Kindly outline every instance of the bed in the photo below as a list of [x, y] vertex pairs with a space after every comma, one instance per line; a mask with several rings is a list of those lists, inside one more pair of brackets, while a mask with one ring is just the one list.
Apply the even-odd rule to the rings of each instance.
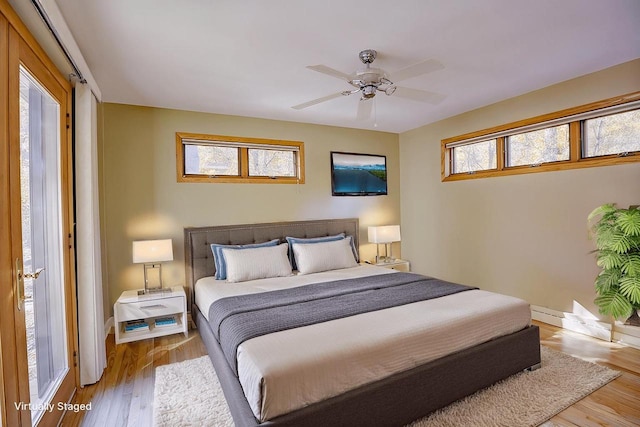
[[[277, 223], [185, 228], [185, 264], [190, 310], [219, 378], [236, 426], [346, 426], [361, 425], [402, 426], [522, 370], [538, 368], [540, 364], [539, 328], [529, 323], [528, 304], [516, 299], [470, 288], [447, 296], [362, 313], [249, 339], [236, 347], [238, 360], [232, 361], [218, 330], [209, 323], [219, 304], [235, 298], [235, 293], [265, 296], [259, 293], [289, 287], [304, 290], [308, 288], [343, 282], [345, 278], [352, 278], [365, 286], [378, 280], [390, 281], [419, 280], [390, 270], [357, 265], [334, 271], [229, 284], [211, 279], [216, 273], [210, 244], [242, 245], [266, 242], [284, 242], [287, 237], [310, 238], [343, 235], [349, 238], [357, 256], [359, 229], [358, 219], [331, 219]], [[431, 320], [425, 313], [437, 313], [436, 328], [422, 331], [423, 323]], [[369, 344], [368, 339], [379, 340], [406, 336], [393, 345]], [[477, 309], [486, 304], [495, 305], [496, 315], [483, 313]], [[368, 347], [384, 354], [366, 354]], [[502, 323], [501, 330], [493, 331], [494, 324]], [[330, 336], [336, 339], [308, 338]], [[346, 336], [356, 343], [346, 343]], [[285, 375], [284, 369], [294, 371]], [[528, 313], [523, 314], [523, 303]]]

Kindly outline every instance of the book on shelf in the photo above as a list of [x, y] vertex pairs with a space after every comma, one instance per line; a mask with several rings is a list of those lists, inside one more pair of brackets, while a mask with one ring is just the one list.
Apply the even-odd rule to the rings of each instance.
[[155, 327], [163, 327], [174, 326], [178, 323], [177, 322], [176, 318], [173, 316], [169, 316], [165, 317], [159, 317], [154, 319], [154, 323]]
[[125, 322], [124, 326], [125, 332], [131, 332], [136, 331], [149, 330], [149, 325], [145, 320], [141, 319], [139, 320], [134, 320]]

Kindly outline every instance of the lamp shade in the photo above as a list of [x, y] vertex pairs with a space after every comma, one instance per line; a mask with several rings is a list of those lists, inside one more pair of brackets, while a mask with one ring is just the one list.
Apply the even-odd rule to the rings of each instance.
[[368, 241], [371, 243], [388, 243], [401, 241], [400, 226], [398, 225], [389, 225], [387, 226], [374, 226], [368, 227]]
[[173, 261], [172, 240], [170, 239], [164, 239], [160, 240], [133, 241], [133, 263], [149, 263], [167, 261]]

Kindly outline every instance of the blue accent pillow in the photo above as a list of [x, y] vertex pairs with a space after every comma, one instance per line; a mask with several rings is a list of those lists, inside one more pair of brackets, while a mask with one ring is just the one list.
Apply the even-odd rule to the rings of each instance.
[[253, 248], [276, 246], [280, 243], [280, 239], [273, 239], [273, 240], [261, 243], [238, 245], [210, 244], [213, 255], [216, 270], [215, 275], [215, 279], [220, 280], [226, 280], [227, 276], [227, 268], [226, 263], [222, 249], [235, 249], [239, 250]]
[[[308, 238], [286, 237], [286, 239], [289, 244], [289, 256], [292, 267], [295, 270], [297, 270], [297, 266], [295, 262], [295, 259], [293, 251], [293, 245], [297, 243], [304, 244], [308, 244], [325, 242], [341, 240], [347, 237], [344, 232], [339, 234], [330, 236], [325, 236], [312, 238]], [[351, 245], [354, 256], [357, 262], [358, 260], [357, 251], [355, 247], [354, 239], [352, 237], [351, 241]]]

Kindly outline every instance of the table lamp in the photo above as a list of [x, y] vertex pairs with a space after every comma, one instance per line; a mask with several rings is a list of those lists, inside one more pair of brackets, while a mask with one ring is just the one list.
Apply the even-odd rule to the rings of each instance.
[[[377, 248], [376, 263], [383, 262], [390, 262], [394, 261], [391, 243], [401, 241], [400, 226], [398, 225], [390, 225], [386, 226], [374, 226], [368, 227], [368, 241], [377, 244]], [[379, 249], [380, 244], [385, 244], [385, 257], [381, 257]]]
[[[172, 240], [170, 239], [157, 240], [133, 241], [133, 263], [142, 263], [144, 266], [144, 290], [138, 291], [138, 294], [146, 294], [148, 293], [162, 291], [162, 268], [161, 261], [173, 261]], [[150, 284], [150, 276], [156, 276], [153, 270], [157, 270], [157, 280], [151, 280], [152, 284]]]

